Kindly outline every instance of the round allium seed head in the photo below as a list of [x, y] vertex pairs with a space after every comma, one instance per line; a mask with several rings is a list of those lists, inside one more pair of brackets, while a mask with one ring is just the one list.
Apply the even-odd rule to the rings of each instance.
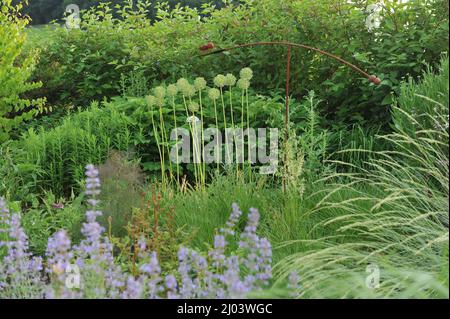
[[161, 108], [164, 106], [165, 102], [164, 98], [156, 98], [156, 105]]
[[221, 74], [217, 75], [214, 79], [214, 83], [217, 87], [221, 88], [225, 86], [227, 81], [226, 82], [226, 77], [224, 75]]
[[195, 87], [194, 86], [189, 84], [186, 88], [186, 90], [185, 95], [189, 97], [191, 97], [195, 95], [196, 91]]
[[190, 84], [189, 83], [186, 79], [182, 78], [180, 78], [177, 82], [177, 87], [180, 92], [184, 95], [186, 95], [187, 88], [188, 88]]
[[157, 99], [164, 99], [164, 98], [166, 94], [166, 90], [163, 86], [159, 86], [154, 89], [154, 94]]
[[168, 85], [167, 89], [167, 93], [169, 97], [174, 97], [176, 96], [178, 92], [178, 88], [177, 85], [173, 84], [169, 84], [171, 85]]
[[253, 71], [248, 67], [241, 69], [240, 74], [240, 78], [246, 80], [250, 81], [252, 79], [253, 75]]
[[240, 89], [245, 90], [246, 90], [250, 87], [250, 83], [249, 80], [243, 79], [242, 78], [237, 81], [237, 85]]
[[230, 86], [234, 86], [236, 83], [236, 78], [233, 74], [229, 73], [226, 76], [226, 85]]
[[210, 99], [215, 101], [216, 100], [220, 97], [220, 92], [219, 90], [215, 88], [211, 88], [208, 93], [208, 95]]
[[146, 103], [149, 108], [151, 108], [155, 105], [156, 101], [156, 99], [153, 95], [149, 95], [145, 97]]
[[205, 79], [203, 77], [199, 77], [195, 79], [194, 84], [195, 88], [199, 91], [200, 91], [206, 88], [207, 83]]
[[196, 102], [190, 102], [189, 107], [188, 107], [190, 112], [194, 113], [198, 111], [199, 109], [199, 104]]

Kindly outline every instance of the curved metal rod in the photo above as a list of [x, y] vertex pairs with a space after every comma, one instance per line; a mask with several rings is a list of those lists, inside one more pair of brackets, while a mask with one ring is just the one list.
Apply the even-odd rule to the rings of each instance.
[[[378, 77], [369, 74], [353, 64], [335, 55], [317, 48], [311, 47], [311, 46], [283, 41], [273, 41], [269, 42], [258, 42], [248, 43], [226, 48], [212, 51], [200, 54], [204, 56], [215, 54], [240, 48], [256, 46], [263, 45], [283, 45], [289, 47], [296, 47], [316, 52], [329, 57], [349, 67], [355, 71], [361, 74], [368, 79], [368, 80], [376, 85], [380, 85], [381, 81]], [[202, 52], [215, 48], [212, 43], [207, 43], [209, 44], [199, 47]]]

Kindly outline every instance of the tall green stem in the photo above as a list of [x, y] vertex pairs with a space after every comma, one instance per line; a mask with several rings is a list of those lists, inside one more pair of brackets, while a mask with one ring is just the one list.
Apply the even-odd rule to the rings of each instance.
[[[219, 151], [220, 145], [219, 147], [219, 142], [218, 137], [220, 136], [217, 136], [216, 141], [216, 155], [217, 171], [218, 174], [220, 165], [219, 161], [220, 161], [219, 155]], [[214, 105], [214, 107], [216, 126], [216, 132], [219, 132], [218, 116], [217, 111], [217, 107], [216, 100], [213, 101]]]
[[160, 159], [161, 167], [161, 177], [163, 185], [164, 188], [165, 186], [165, 169], [162, 152], [161, 151], [159, 139], [158, 135], [158, 131], [157, 131], [152, 110], [150, 110], [152, 123], [154, 135], [155, 137], [158, 150]]
[[221, 86], [220, 88], [220, 92], [222, 105], [224, 122], [225, 138], [225, 146], [226, 162], [230, 162], [230, 156], [228, 146], [227, 126], [226, 116], [226, 112], [224, 100], [223, 95], [223, 90]]
[[204, 119], [202, 101], [202, 92], [203, 91], [199, 90], [199, 100], [201, 119], [201, 153], [200, 151], [201, 155], [202, 171], [203, 179], [202, 181], [203, 185], [201, 186], [205, 186], [206, 182], [206, 162], [204, 158], [204, 146], [205, 148], [204, 141]]
[[176, 161], [177, 179], [177, 187], [180, 187], [180, 168], [179, 163], [178, 144], [178, 129], [176, 117], [176, 112], [175, 97], [172, 97], [173, 116], [175, 132], [176, 132]]

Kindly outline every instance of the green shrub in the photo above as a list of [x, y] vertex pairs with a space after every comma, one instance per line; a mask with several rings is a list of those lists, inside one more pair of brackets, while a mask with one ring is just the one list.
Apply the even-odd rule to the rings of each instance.
[[28, 81], [33, 71], [36, 60], [36, 52], [30, 52], [24, 59], [19, 59], [23, 49], [26, 38], [25, 28], [29, 21], [26, 17], [21, 16], [20, 11], [22, 4], [12, 5], [10, 0], [4, 0], [0, 6], [0, 114], [0, 143], [6, 141], [10, 136], [12, 130], [18, 127], [21, 122], [29, 120], [40, 111], [44, 103], [44, 99], [29, 99], [23, 98], [23, 94], [29, 91], [40, 87], [41, 83]]
[[319, 99], [327, 102], [321, 105], [321, 112], [327, 115], [329, 127], [351, 122], [385, 124], [389, 119], [393, 92], [398, 92], [401, 81], [409, 75], [416, 77], [421, 75], [425, 62], [434, 66], [439, 62], [440, 54], [448, 47], [448, 4], [442, 0], [423, 1], [411, 0], [406, 3], [383, 1], [382, 22], [378, 29], [370, 30], [366, 27], [368, 1], [349, 2], [345, 0], [274, 1], [270, 0], [253, 1], [249, 0], [219, 8], [205, 4], [202, 9], [182, 8], [159, 4], [156, 22], [148, 20], [144, 1], [136, 8], [122, 6], [118, 17], [113, 14], [111, 9], [103, 5], [82, 14], [81, 30], [69, 30], [56, 27], [49, 40], [35, 44], [42, 49], [42, 57], [33, 78], [46, 82], [42, 93], [54, 103], [74, 103], [84, 105], [91, 100], [119, 94], [121, 74], [127, 75], [131, 72], [143, 72], [149, 82], [174, 81], [181, 76], [202, 76], [207, 78], [221, 72], [237, 73], [242, 66], [250, 66], [256, 73], [254, 87], [260, 91], [278, 91], [284, 87], [286, 48], [274, 46], [254, 47], [201, 58], [197, 49], [206, 42], [211, 41], [220, 48], [248, 42], [289, 40], [314, 46], [331, 52], [363, 67], [383, 80], [380, 86], [374, 87], [351, 70], [312, 52], [294, 50], [292, 59], [291, 92], [299, 100], [311, 90], [315, 91]]
[[[10, 172], [9, 180], [16, 179], [20, 185], [28, 185], [29, 192], [40, 193], [44, 190], [52, 190], [56, 196], [69, 195], [80, 188], [79, 181], [83, 178], [84, 166], [88, 163], [103, 163], [111, 149], [126, 151], [133, 145], [131, 131], [134, 121], [119, 109], [114, 107], [100, 108], [97, 103], [93, 103], [88, 110], [78, 112], [66, 117], [59, 126], [48, 130], [41, 129], [37, 131], [31, 128], [18, 140], [8, 145], [11, 149], [11, 166], [15, 167], [15, 171]], [[15, 185], [5, 185], [7, 189]]]
[[34, 198], [32, 206], [28, 208], [22, 219], [22, 224], [29, 239], [30, 251], [43, 257], [48, 243], [48, 239], [55, 233], [61, 229], [65, 229], [72, 234], [75, 242], [78, 242], [80, 236], [79, 232], [84, 216], [81, 212], [84, 207], [82, 204], [83, 197], [80, 196], [66, 200], [62, 198], [58, 199], [50, 192], [46, 192], [41, 199]]

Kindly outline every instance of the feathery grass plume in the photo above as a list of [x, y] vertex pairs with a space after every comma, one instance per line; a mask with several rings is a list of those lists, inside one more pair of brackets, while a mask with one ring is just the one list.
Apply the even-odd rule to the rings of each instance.
[[[341, 211], [340, 215], [329, 218], [314, 227], [311, 232], [323, 227], [335, 226], [340, 237], [339, 243], [332, 243], [326, 238], [316, 241], [321, 249], [304, 253], [295, 253], [285, 258], [274, 267], [281, 279], [294, 270], [301, 274], [303, 289], [300, 296], [304, 297], [353, 298], [448, 298], [449, 240], [449, 181], [448, 130], [440, 126], [431, 129], [416, 121], [415, 116], [400, 106], [394, 106], [394, 114], [401, 113], [404, 127], [410, 127], [406, 121], [416, 126], [416, 133], [411, 135], [399, 126], [391, 133], [378, 137], [391, 145], [390, 150], [375, 152], [365, 168], [360, 168], [357, 173], [335, 174], [324, 179], [330, 182], [335, 180], [309, 214], [325, 214], [330, 211]], [[345, 188], [357, 195], [339, 202], [332, 201], [332, 195]], [[448, 115], [448, 106], [439, 114], [427, 115], [444, 117]]]

